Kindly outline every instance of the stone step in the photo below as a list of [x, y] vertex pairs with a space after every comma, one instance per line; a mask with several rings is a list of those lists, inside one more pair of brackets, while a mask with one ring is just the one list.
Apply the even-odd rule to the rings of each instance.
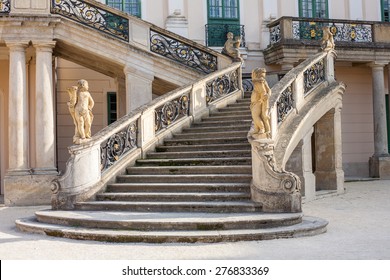
[[248, 125], [249, 128], [253, 119], [249, 118], [239, 120], [231, 119], [221, 118], [221, 120], [207, 119], [203, 119], [202, 122], [199, 122], [193, 123], [191, 127], [193, 128], [198, 127], [211, 127], [209, 126], [223, 127], [239, 125]]
[[190, 133], [196, 133], [215, 132], [221, 132], [229, 130], [230, 131], [244, 131], [248, 132], [250, 128], [250, 124], [239, 124], [233, 125], [233, 124], [229, 126], [213, 125], [205, 126], [199, 126], [187, 128], [183, 129], [182, 132], [183, 134]]
[[146, 183], [189, 183], [193, 182], [204, 183], [218, 183], [222, 182], [247, 183], [249, 184], [252, 178], [252, 174], [184, 174], [168, 175], [160, 174], [156, 175], [149, 174], [145, 175], [117, 175], [117, 183], [144, 183], [146, 188]]
[[167, 192], [228, 192], [248, 192], [250, 189], [250, 185], [247, 183], [220, 183], [222, 182], [214, 183], [174, 183], [148, 183], [146, 189], [145, 184], [141, 183], [117, 183], [109, 184], [106, 189], [106, 192]]
[[262, 208], [260, 204], [250, 201], [242, 202], [244, 201], [218, 202], [166, 202], [161, 201], [155, 202], [138, 202], [116, 201], [91, 201], [87, 202], [79, 202], [74, 205], [75, 210], [100, 211], [126, 211], [149, 212], [199, 212], [222, 213], [252, 212], [261, 211]]
[[194, 166], [217, 165], [250, 165], [252, 161], [250, 157], [239, 157], [233, 158], [228, 157], [224, 158], [192, 158], [170, 159], [140, 159], [136, 161], [137, 166], [146, 166], [144, 165], [153, 166]]
[[[196, 242], [211, 243], [222, 242], [245, 241], [264, 240], [310, 236], [317, 235], [326, 232], [326, 227], [328, 222], [322, 219], [304, 216], [302, 222], [292, 225], [253, 229], [240, 229], [240, 223], [237, 223], [237, 229], [219, 230], [221, 229], [208, 230], [213, 227], [202, 223], [198, 223], [197, 230], [187, 230], [177, 231], [158, 230], [153, 231], [147, 230], [134, 230], [102, 229], [79, 227], [77, 225], [77, 221], [71, 222], [72, 226], [62, 225], [58, 223], [54, 224], [39, 222], [34, 218], [17, 220], [16, 225], [18, 229], [24, 232], [43, 234], [54, 237], [63, 237], [80, 240], [90, 240], [106, 242], [116, 242], [120, 243], [131, 242], [160, 243], [171, 243], [175, 242], [184, 243], [192, 243]], [[117, 222], [103, 219], [100, 225], [113, 223], [122, 224], [122, 222]], [[108, 217], [117, 215], [106, 215], [112, 212], [103, 212], [102, 217]], [[250, 222], [246, 221], [242, 224], [256, 224], [256, 222]], [[183, 221], [179, 221], [175, 224], [183, 224]], [[224, 225], [224, 221], [215, 226]], [[88, 218], [88, 214], [80, 214]], [[92, 226], [97, 223], [92, 220]], [[184, 218], [185, 221], [189, 221], [189, 218]], [[165, 222], [173, 220], [168, 218]], [[66, 224], [63, 218], [62, 224]], [[229, 216], [233, 215], [229, 212]]]
[[206, 138], [204, 139], [213, 138], [234, 137], [241, 137], [245, 139], [246, 139], [249, 129], [244, 129], [246, 130], [237, 131], [233, 130], [234, 131], [227, 130], [229, 131], [208, 132], [202, 133], [201, 132], [195, 133], [191, 133], [175, 134], [173, 138], [174, 139], [199, 139]]
[[156, 151], [159, 152], [169, 152], [190, 151], [208, 151], [229, 150], [244, 150], [251, 149], [249, 142], [248, 143], [226, 144], [220, 144], [198, 145], [191, 145], [169, 146], [164, 146], [164, 145], [156, 147]]
[[172, 175], [179, 174], [251, 174], [252, 170], [251, 165], [243, 165], [241, 166], [181, 166], [173, 167], [157, 166], [147, 167], [149, 166], [129, 167], [127, 169], [127, 174], [131, 175], [138, 174], [168, 174]]
[[250, 148], [245, 150], [235, 150], [213, 151], [191, 151], [169, 152], [151, 152], [147, 154], [147, 159], [169, 159], [190, 158], [209, 158], [216, 157], [214, 158], [232, 157], [230, 158], [237, 157], [251, 157], [251, 152]]
[[215, 113], [223, 113], [227, 112], [233, 114], [241, 114], [250, 112], [250, 107], [245, 104], [243, 107], [242, 104], [238, 104], [242, 106], [235, 106], [222, 108], [218, 109], [219, 110]]
[[198, 145], [219, 144], [227, 144], [248, 143], [248, 141], [246, 137], [216, 137], [214, 138], [190, 139], [168, 139], [164, 140], [164, 145], [168, 146], [187, 145]]
[[227, 111], [220, 111], [214, 112], [207, 118], [220, 117], [227, 117], [237, 119], [241, 119], [249, 117], [251, 117], [251, 111], [249, 110], [231, 110]]
[[250, 102], [250, 100], [244, 100], [244, 101], [231, 104], [230, 104], [225, 108], [245, 108], [249, 110]]
[[259, 229], [272, 228], [278, 226], [286, 226], [295, 225], [301, 223], [303, 218], [301, 213], [270, 214], [262, 213], [212, 213], [208, 214], [202, 213], [164, 213], [116, 212], [103, 211], [99, 212], [93, 211], [59, 211], [43, 210], [35, 213], [36, 219], [42, 223], [55, 224], [59, 224], [69, 226], [82, 226], [86, 228], [129, 230], [155, 231], [160, 230], [173, 231], [171, 230], [184, 231], [190, 230], [197, 231], [227, 230], [238, 229]]
[[222, 121], [227, 122], [234, 121], [238, 122], [243, 121], [252, 121], [252, 118], [250, 114], [245, 113], [244, 115], [224, 114], [226, 115], [214, 115], [216, 114], [211, 115], [204, 119], [202, 119], [202, 122], [206, 123], [218, 121]]
[[177, 192], [173, 193], [164, 192], [160, 193], [154, 192], [155, 193], [150, 192], [146, 193], [103, 193], [96, 196], [96, 201], [130, 201], [155, 202], [159, 201], [166, 202], [176, 202], [209, 201], [246, 201], [250, 200], [250, 193], [238, 192], [224, 192], [216, 193], [218, 192], [208, 193], [198, 193], [200, 192], [192, 193], [188, 192], [180, 193]]

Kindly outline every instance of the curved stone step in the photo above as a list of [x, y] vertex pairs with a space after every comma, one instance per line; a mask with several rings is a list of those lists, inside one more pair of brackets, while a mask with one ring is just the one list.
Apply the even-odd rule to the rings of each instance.
[[252, 162], [250, 157], [237, 157], [233, 158], [228, 157], [224, 158], [193, 158], [171, 159], [140, 159], [135, 162], [139, 166], [146, 166], [144, 165], [153, 166], [194, 166], [217, 165], [250, 165]]
[[250, 127], [252, 120], [252, 118], [247, 118], [238, 120], [234, 119], [227, 119], [222, 117], [218, 117], [219, 120], [211, 119], [203, 119], [202, 122], [197, 122], [192, 124], [192, 128], [196, 127], [213, 126], [224, 126], [222, 127], [229, 126], [233, 126], [241, 124], [246, 124]]
[[137, 202], [115, 201], [90, 201], [88, 202], [79, 202], [74, 205], [75, 210], [100, 211], [126, 211], [149, 212], [190, 212], [225, 213], [252, 212], [261, 211], [262, 207], [260, 204], [251, 201], [241, 202], [243, 201], [235, 202], [210, 202], [206, 201], [198, 202], [166, 202], [162, 201], [154, 202]]
[[127, 174], [131, 175], [136, 174], [169, 174], [173, 175], [178, 174], [251, 174], [252, 170], [251, 165], [240, 165], [236, 166], [178, 166], [174, 167], [156, 166], [151, 167], [147, 166], [127, 167]]
[[231, 158], [238, 157], [250, 157], [251, 155], [251, 151], [252, 150], [249, 149], [245, 150], [235, 150], [213, 151], [192, 151], [170, 152], [151, 152], [147, 154], [147, 159], [168, 159], [189, 158], [209, 158], [214, 157], [218, 158], [231, 157]]
[[249, 110], [247, 111], [225, 111], [219, 112], [221, 111], [214, 112], [207, 118], [210, 119], [215, 119], [223, 117], [223, 118], [240, 119], [244, 119], [251, 118], [251, 111]]
[[218, 109], [217, 113], [222, 113], [227, 112], [233, 114], [239, 114], [246, 113], [250, 112], [250, 107], [245, 105], [240, 104], [235, 106], [230, 106], [223, 108]]
[[154, 202], [158, 201], [169, 202], [169, 201], [176, 202], [188, 202], [195, 201], [193, 202], [210, 201], [248, 201], [250, 198], [250, 192], [210, 192], [206, 193], [196, 192], [185, 192], [181, 193], [177, 192], [158, 192], [136, 193], [116, 193], [108, 192], [96, 195], [96, 201], [133, 201]]
[[251, 229], [270, 228], [278, 226], [285, 226], [294, 225], [302, 222], [303, 213], [286, 213], [282, 214], [262, 213], [211, 213], [207, 214], [203, 213], [145, 213], [139, 212], [131, 213], [127, 212], [91, 211], [61, 211], [43, 210], [35, 213], [36, 219], [43, 223], [73, 226], [82, 226], [88, 228], [131, 230], [145, 230], [149, 231], [156, 230], [174, 230], [178, 231], [187, 230], [220, 230], [243, 229]]
[[141, 183], [117, 183], [109, 184], [106, 189], [106, 192], [154, 192], [152, 191], [161, 192], [204, 192], [206, 191], [211, 192], [248, 192], [250, 187], [248, 183], [199, 183], [195, 182], [191, 183], [149, 183], [145, 189], [145, 184]]
[[235, 150], [242, 150], [251, 149], [249, 142], [245, 143], [231, 143], [219, 144], [197, 145], [190, 145], [168, 146], [162, 145], [156, 147], [156, 151], [159, 152], [169, 152], [190, 151], [204, 151]]
[[177, 174], [173, 175], [167, 174], [168, 175], [160, 174], [147, 174], [143, 175], [117, 175], [117, 183], [145, 183], [143, 184], [152, 183], [189, 183], [193, 182], [204, 183], [206, 182], [211, 183], [223, 182], [242, 183], [249, 183], [252, 178], [252, 174]]
[[[17, 220], [16, 225], [19, 230], [26, 232], [43, 234], [55, 237], [61, 237], [82, 240], [90, 240], [110, 242], [134, 242], [157, 243], [163, 243], [184, 242], [188, 243], [201, 242], [207, 243], [241, 241], [266, 240], [281, 238], [288, 238], [317, 235], [326, 232], [327, 221], [319, 218], [304, 216], [301, 222], [297, 224], [284, 226], [266, 228], [252, 229], [206, 230], [193, 230], [171, 231], [164, 230], [160, 231], [132, 230], [104, 229], [89, 228], [73, 226], [51, 224], [47, 223], [37, 222], [35, 218]], [[205, 229], [208, 229], [206, 225]]]

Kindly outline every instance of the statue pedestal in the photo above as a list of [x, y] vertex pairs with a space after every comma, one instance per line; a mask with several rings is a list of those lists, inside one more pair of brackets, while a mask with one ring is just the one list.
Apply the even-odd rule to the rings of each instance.
[[264, 212], [286, 212], [290, 213], [302, 211], [301, 206], [300, 181], [299, 177], [293, 173], [282, 170], [276, 164], [274, 160], [274, 142], [270, 139], [256, 139], [249, 135], [248, 139], [252, 147], [252, 171], [253, 177], [251, 185], [251, 197], [253, 201], [262, 203]]

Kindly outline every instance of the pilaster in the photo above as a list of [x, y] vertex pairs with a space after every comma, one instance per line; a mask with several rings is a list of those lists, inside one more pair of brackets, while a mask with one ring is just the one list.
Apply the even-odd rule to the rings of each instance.
[[54, 41], [41, 42], [32, 42], [36, 50], [36, 111], [35, 116], [36, 158], [34, 173], [46, 174], [51, 173], [57, 173], [55, 161], [55, 132], [54, 109], [53, 77], [52, 52], [55, 45]]
[[126, 66], [124, 70], [126, 82], [126, 113], [128, 113], [143, 105], [144, 105], [152, 101], [152, 83], [154, 79], [153, 74], [144, 72], [136, 69], [130, 66]]

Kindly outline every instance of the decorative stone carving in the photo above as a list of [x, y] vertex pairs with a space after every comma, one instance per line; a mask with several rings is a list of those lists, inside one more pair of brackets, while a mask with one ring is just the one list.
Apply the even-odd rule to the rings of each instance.
[[250, 108], [252, 116], [253, 122], [253, 127], [250, 132], [250, 135], [255, 139], [262, 139], [271, 137], [270, 132], [270, 118], [268, 113], [269, 109], [269, 99], [271, 95], [271, 90], [265, 78], [266, 74], [266, 69], [262, 68], [255, 68], [252, 72], [252, 77], [253, 89], [251, 97], [251, 103]]
[[293, 173], [285, 171], [277, 166], [274, 157], [274, 142], [270, 139], [264, 139], [254, 140], [250, 138], [248, 139], [252, 146], [252, 161], [253, 179], [251, 185], [251, 197], [253, 201], [262, 203], [264, 213], [265, 212], [301, 212], [301, 195], [300, 191], [301, 187], [301, 183], [299, 177]]
[[93, 118], [92, 109], [94, 105], [94, 102], [91, 95], [88, 90], [89, 88], [88, 82], [85, 80], [79, 80], [77, 86], [73, 86], [67, 89], [70, 98], [68, 104], [69, 111], [73, 119], [75, 126], [75, 134], [73, 137], [73, 144], [80, 144], [87, 139], [91, 138], [91, 129]]
[[334, 37], [333, 39], [333, 34], [330, 30], [329, 26], [324, 26], [323, 29], [323, 36], [321, 42], [321, 49], [324, 51], [329, 51], [334, 49], [335, 48]]
[[242, 62], [243, 60], [241, 56], [239, 48], [241, 43], [241, 39], [240, 36], [236, 36], [235, 38], [232, 32], [228, 32], [227, 35], [227, 41], [226, 41], [222, 50], [222, 54], [228, 55], [229, 56], [233, 58], [233, 61]]

